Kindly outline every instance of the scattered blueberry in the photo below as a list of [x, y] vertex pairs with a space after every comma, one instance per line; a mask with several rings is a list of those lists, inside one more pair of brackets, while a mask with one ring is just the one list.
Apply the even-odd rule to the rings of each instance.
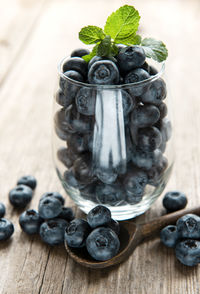
[[104, 261], [110, 259], [115, 256], [118, 252], [120, 247], [120, 243], [118, 238], [115, 232], [109, 228], [101, 227], [94, 229], [89, 235], [86, 240], [86, 246], [89, 253], [94, 259], [100, 261]]
[[57, 218], [64, 219], [69, 222], [73, 220], [75, 218], [73, 210], [69, 207], [62, 207], [62, 211], [61, 212], [58, 216], [59, 217]]
[[23, 231], [28, 234], [35, 234], [39, 232], [39, 230], [40, 226], [43, 221], [44, 220], [40, 217], [38, 212], [32, 209], [29, 209], [21, 214], [19, 218], [19, 223]]
[[181, 192], [177, 191], [171, 191], [166, 193], [163, 199], [163, 205], [167, 210], [172, 212], [175, 211], [185, 208], [187, 204], [187, 198], [185, 194]]
[[0, 241], [9, 239], [14, 232], [14, 227], [11, 221], [8, 220], [4, 218], [0, 218]]
[[37, 182], [34, 176], [28, 175], [29, 176], [24, 176], [20, 178], [17, 182], [17, 185], [22, 185], [20, 184], [28, 186], [33, 190], [36, 188]]
[[178, 219], [177, 224], [176, 222], [178, 233], [180, 238], [187, 238], [196, 239], [200, 239], [200, 217], [196, 215], [192, 214], [187, 214], [182, 217]]
[[80, 248], [85, 246], [85, 241], [91, 230], [88, 224], [85, 220], [81, 219], [75, 219], [70, 222], [65, 231], [65, 240], [68, 246], [76, 248]]
[[179, 242], [176, 246], [175, 251], [176, 257], [181, 263], [187, 266], [194, 266], [200, 263], [200, 241], [190, 239]]
[[39, 203], [38, 210], [40, 217], [42, 217], [44, 219], [51, 219], [56, 217], [61, 213], [62, 209], [62, 205], [59, 199], [58, 199], [54, 197], [45, 197], [41, 199]]
[[90, 210], [87, 216], [87, 220], [90, 226], [90, 227], [94, 228], [105, 225], [111, 221], [111, 214], [110, 210], [106, 207], [101, 205], [97, 205], [99, 206], [95, 206], [92, 210]]
[[31, 188], [27, 186], [23, 185], [19, 185], [17, 186], [9, 192], [9, 199], [11, 204], [15, 207], [19, 208], [23, 208], [31, 201], [33, 194], [33, 192]]
[[169, 225], [167, 226], [161, 230], [160, 237], [163, 244], [168, 247], [173, 247], [174, 249], [179, 239], [178, 230], [177, 232], [177, 227], [174, 225]]
[[94, 84], [107, 85], [118, 84], [119, 82], [119, 72], [117, 67], [115, 63], [109, 60], [100, 60], [102, 61], [97, 61], [93, 63], [89, 70], [88, 75], [88, 79], [89, 83]]
[[58, 199], [60, 201], [61, 205], [64, 205], [65, 201], [65, 200], [62, 195], [58, 192], [48, 192], [44, 193], [41, 197], [40, 201], [47, 198], [51, 197], [52, 199], [52, 197]]
[[0, 202], [0, 218], [4, 217], [6, 210], [5, 205], [4, 204]]
[[40, 231], [39, 231], [41, 239], [46, 243], [50, 245], [56, 245], [63, 244], [64, 240], [64, 234], [65, 230], [68, 225], [68, 222], [63, 219], [61, 219], [55, 218], [57, 219], [53, 219], [45, 221], [40, 227]]

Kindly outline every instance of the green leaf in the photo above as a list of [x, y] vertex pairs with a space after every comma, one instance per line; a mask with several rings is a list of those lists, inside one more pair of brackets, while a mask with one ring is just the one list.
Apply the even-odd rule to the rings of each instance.
[[93, 49], [90, 53], [90, 54], [82, 56], [83, 59], [87, 62], [89, 62], [96, 54], [97, 56], [97, 50], [99, 45], [98, 44], [94, 46]]
[[103, 39], [105, 40], [102, 40], [97, 49], [97, 55], [100, 56], [105, 57], [110, 55], [111, 49], [111, 37], [109, 36], [107, 36]]
[[105, 38], [105, 35], [102, 29], [96, 26], [86, 26], [88, 27], [83, 27], [79, 33], [79, 39], [84, 43], [88, 45], [97, 43]]
[[106, 24], [104, 28], [104, 31], [106, 34], [111, 36], [115, 43], [119, 43], [123, 44], [123, 40], [135, 35], [138, 29], [140, 17], [138, 12], [133, 6], [125, 5], [121, 7], [117, 10], [118, 11], [112, 13], [108, 18], [106, 22]]
[[141, 43], [141, 36], [139, 35], [134, 35], [136, 34], [132, 35], [127, 38], [123, 40], [123, 44], [126, 45], [140, 45]]
[[145, 38], [141, 43], [142, 46], [145, 51], [146, 56], [155, 60], [159, 62], [165, 61], [168, 55], [168, 51], [164, 43], [161, 41], [156, 40], [152, 38]]

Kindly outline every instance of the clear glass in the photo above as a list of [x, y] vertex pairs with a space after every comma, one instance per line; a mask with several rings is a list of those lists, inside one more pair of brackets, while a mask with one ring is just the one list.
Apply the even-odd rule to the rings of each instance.
[[118, 220], [130, 219], [147, 211], [164, 189], [169, 179], [172, 169], [174, 159], [172, 137], [172, 124], [170, 100], [168, 88], [164, 75], [165, 69], [165, 64], [156, 64], [157, 72], [151, 67], [152, 74], [150, 78], [145, 81], [129, 84], [107, 86], [103, 85], [93, 85], [74, 81], [65, 76], [62, 69], [67, 57], [58, 66], [58, 85], [55, 95], [53, 110], [53, 157], [58, 176], [65, 190], [78, 207], [86, 213], [98, 204], [106, 205], [112, 211], [112, 217]]

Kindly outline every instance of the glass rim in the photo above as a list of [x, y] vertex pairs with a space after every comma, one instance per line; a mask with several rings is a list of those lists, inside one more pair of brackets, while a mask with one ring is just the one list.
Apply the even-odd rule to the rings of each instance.
[[[121, 84], [109, 85], [91, 84], [78, 81], [71, 79], [64, 74], [62, 70], [64, 62], [69, 58], [70, 58], [70, 56], [66, 56], [68, 57], [65, 57], [59, 62], [57, 67], [60, 78], [61, 77], [64, 79], [69, 81], [70, 83], [84, 87], [92, 88], [109, 89], [118, 89], [125, 88], [143, 86], [141, 85], [149, 84], [160, 78], [164, 73], [165, 69], [165, 63], [164, 61], [160, 63], [161, 65], [161, 67], [157, 74], [150, 76], [151, 77], [145, 80], [133, 83]], [[159, 62], [156, 63], [159, 64]]]

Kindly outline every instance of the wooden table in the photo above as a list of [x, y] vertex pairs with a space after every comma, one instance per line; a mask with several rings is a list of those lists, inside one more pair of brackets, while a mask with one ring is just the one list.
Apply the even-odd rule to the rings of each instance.
[[[142, 244], [125, 263], [110, 270], [92, 271], [75, 264], [67, 255], [63, 247], [51, 248], [40, 241], [38, 237], [28, 237], [21, 230], [18, 223], [19, 213], [8, 203], [8, 191], [15, 186], [17, 178], [26, 174], [34, 174], [38, 180], [38, 185], [30, 207], [37, 208], [38, 201], [43, 192], [57, 190], [64, 193], [59, 182], [52, 163], [51, 146], [51, 127], [53, 94], [56, 84], [57, 63], [73, 49], [82, 46], [77, 37], [81, 27], [90, 24], [102, 26], [108, 15], [120, 6], [131, 1], [109, 0], [84, 0], [0, 0], [0, 103], [0, 134], [1, 138], [0, 151], [1, 162], [0, 167], [0, 200], [6, 204], [7, 210], [6, 217], [14, 222], [15, 232], [11, 241], [0, 244], [0, 294], [7, 294], [108, 294], [157, 294], [200, 293], [199, 279], [200, 275], [199, 267], [190, 268], [182, 265], [175, 259], [174, 251], [164, 247], [158, 238]], [[169, 57], [167, 63], [167, 74], [173, 99], [176, 162], [170, 182], [167, 189], [179, 189], [186, 193], [189, 201], [188, 208], [197, 205], [200, 198], [200, 115], [200, 76], [199, 72], [200, 56], [199, 52], [200, 44], [199, 34], [200, 28], [200, 2], [196, 0], [162, 0], [135, 0], [134, 4], [141, 14], [141, 31], [144, 36], [152, 36], [165, 42], [169, 50]], [[165, 213], [162, 207], [162, 197], [159, 199], [146, 214], [138, 218], [140, 222]], [[68, 198], [66, 204], [73, 205]]]

